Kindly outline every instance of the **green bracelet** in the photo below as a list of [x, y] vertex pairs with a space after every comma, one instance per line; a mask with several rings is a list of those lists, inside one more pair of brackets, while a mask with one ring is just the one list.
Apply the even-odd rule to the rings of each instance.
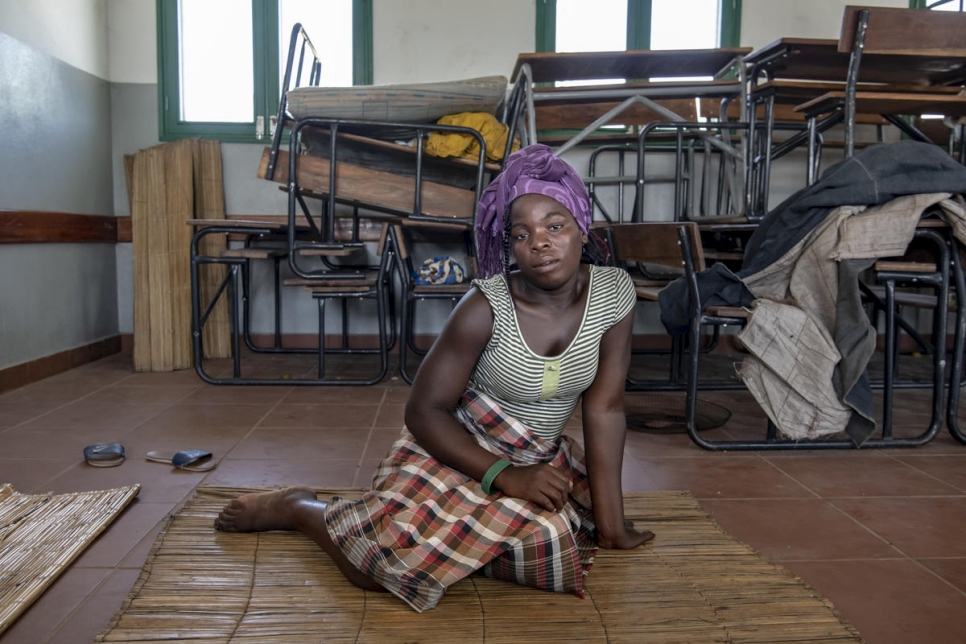
[[490, 466], [481, 480], [481, 486], [484, 492], [488, 495], [493, 493], [491, 486], [496, 477], [505, 469], [513, 464], [508, 459], [499, 459]]

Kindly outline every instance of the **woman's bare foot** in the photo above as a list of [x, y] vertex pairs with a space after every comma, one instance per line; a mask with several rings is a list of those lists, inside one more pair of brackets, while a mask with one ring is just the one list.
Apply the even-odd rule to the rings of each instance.
[[295, 523], [295, 513], [298, 503], [305, 500], [316, 501], [316, 493], [310, 489], [302, 487], [290, 487], [274, 491], [243, 495], [229, 502], [222, 510], [214, 522], [214, 527], [218, 530], [229, 532], [256, 532], [274, 530], [293, 530]]

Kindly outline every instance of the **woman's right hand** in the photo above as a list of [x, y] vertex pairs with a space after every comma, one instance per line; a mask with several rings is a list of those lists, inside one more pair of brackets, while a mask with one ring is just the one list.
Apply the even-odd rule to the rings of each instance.
[[535, 503], [549, 511], [560, 511], [566, 503], [572, 487], [572, 481], [564, 472], [557, 468], [547, 464], [538, 464], [525, 466], [514, 466], [504, 469], [493, 482], [494, 486], [502, 491], [506, 495]]

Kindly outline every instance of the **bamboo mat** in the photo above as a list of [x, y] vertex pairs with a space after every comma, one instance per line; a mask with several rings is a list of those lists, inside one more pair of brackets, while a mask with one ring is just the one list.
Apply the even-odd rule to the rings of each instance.
[[[191, 315], [190, 247], [193, 231], [186, 223], [192, 219], [224, 220], [225, 215], [222, 160], [219, 141], [186, 139], [149, 148], [124, 158], [132, 220], [132, 253], [134, 284], [134, 366], [137, 371], [166, 371], [189, 368], [193, 365]], [[231, 350], [227, 298], [222, 298], [212, 311], [204, 331], [203, 342], [206, 357], [229, 357]], [[208, 303], [226, 274], [226, 266], [211, 264], [199, 268], [199, 285], [202, 308]], [[211, 235], [202, 240], [200, 254], [217, 256], [227, 245], [224, 235]]]
[[103, 491], [52, 495], [29, 495], [17, 493], [9, 483], [0, 486], [0, 633], [4, 632], [56, 579], [77, 556], [81, 554], [133, 499], [140, 489], [139, 485]]
[[[579, 642], [851, 642], [862, 641], [856, 630], [838, 617], [830, 602], [785, 570], [769, 562], [721, 530], [688, 492], [633, 493], [625, 496], [626, 515], [657, 534], [655, 542], [635, 551], [600, 551], [587, 580], [585, 598], [541, 591], [475, 576], [452, 586], [437, 608], [418, 615], [393, 595], [360, 591], [344, 579], [328, 558], [309, 539], [294, 533], [229, 534], [213, 531], [212, 521], [226, 501], [250, 490], [203, 487], [171, 520], [154, 545], [139, 580], [98, 642], [180, 640], [214, 642], [451, 642], [458, 643]], [[334, 494], [352, 499], [360, 490], [319, 490], [322, 499]]]

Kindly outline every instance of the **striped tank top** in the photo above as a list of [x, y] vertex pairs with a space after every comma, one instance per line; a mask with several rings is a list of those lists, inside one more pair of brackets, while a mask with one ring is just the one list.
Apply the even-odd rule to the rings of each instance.
[[594, 382], [599, 362], [599, 346], [603, 334], [626, 315], [635, 305], [636, 297], [632, 280], [623, 269], [591, 265], [589, 287], [583, 317], [577, 334], [564, 352], [556, 356], [546, 357], [538, 355], [529, 348], [522, 336], [505, 275], [500, 275], [484, 280], [474, 280], [474, 284], [486, 297], [493, 311], [494, 321], [492, 336], [479, 359], [468, 386], [496, 398], [506, 412], [529, 427], [537, 436], [555, 441], [562, 433], [582, 394]]

